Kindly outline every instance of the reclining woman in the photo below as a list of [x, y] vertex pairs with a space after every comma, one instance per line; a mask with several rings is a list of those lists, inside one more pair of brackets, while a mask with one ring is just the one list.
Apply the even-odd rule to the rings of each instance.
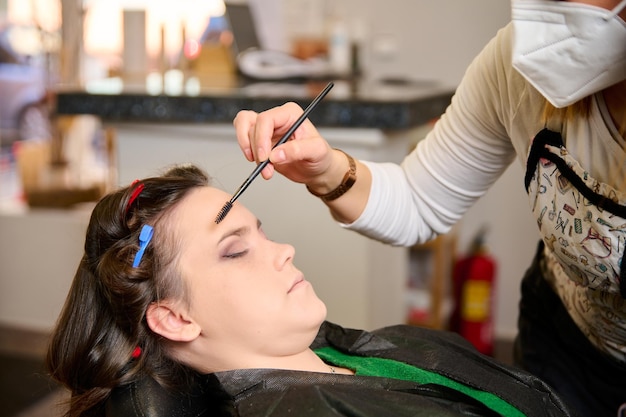
[[222, 222], [216, 225], [214, 218], [230, 195], [210, 185], [206, 173], [193, 165], [171, 167], [161, 176], [143, 179], [106, 196], [94, 208], [86, 235], [85, 250], [49, 347], [47, 363], [51, 375], [71, 391], [68, 416], [186, 415], [267, 416], [297, 415], [370, 416], [462, 415], [555, 416], [571, 414], [550, 388], [537, 378], [484, 357], [455, 334], [406, 326], [396, 326], [369, 332], [344, 328], [326, 321], [326, 308], [300, 270], [294, 266], [294, 247], [267, 239], [259, 220], [238, 202]]

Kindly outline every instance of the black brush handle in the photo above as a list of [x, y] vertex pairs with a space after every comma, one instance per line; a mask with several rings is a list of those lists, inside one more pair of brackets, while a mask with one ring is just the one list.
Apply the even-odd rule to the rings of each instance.
[[[295, 131], [304, 121], [321, 100], [327, 95], [334, 85], [334, 82], [329, 82], [327, 85], [309, 105], [303, 112], [303, 113], [294, 123], [289, 129], [272, 148], [273, 149], [287, 141], [292, 136]], [[233, 203], [248, 187], [252, 182], [265, 167], [270, 162], [268, 158], [257, 165], [257, 166], [235, 193], [229, 203]]]

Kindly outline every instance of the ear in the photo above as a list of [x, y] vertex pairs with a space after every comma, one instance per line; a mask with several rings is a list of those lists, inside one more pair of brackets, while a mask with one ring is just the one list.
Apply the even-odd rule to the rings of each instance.
[[147, 323], [152, 331], [172, 341], [187, 342], [193, 341], [200, 335], [201, 329], [199, 325], [192, 319], [187, 314], [186, 310], [180, 306], [180, 302], [168, 300], [159, 300], [161, 301], [151, 303], [148, 308], [146, 314]]

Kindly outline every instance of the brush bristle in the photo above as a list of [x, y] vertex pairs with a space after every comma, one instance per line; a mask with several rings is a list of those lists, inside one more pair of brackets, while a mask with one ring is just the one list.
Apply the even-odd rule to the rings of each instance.
[[222, 208], [216, 217], [215, 222], [217, 224], [219, 224], [226, 216], [231, 209], [233, 204], [229, 201], [227, 201]]

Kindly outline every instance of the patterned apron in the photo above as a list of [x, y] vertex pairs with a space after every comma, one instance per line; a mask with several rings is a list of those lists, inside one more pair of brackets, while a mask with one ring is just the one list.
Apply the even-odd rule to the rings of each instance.
[[626, 354], [626, 268], [620, 268], [626, 245], [626, 197], [612, 187], [591, 177], [568, 152], [559, 133], [544, 129], [535, 137], [528, 156], [525, 183], [531, 207], [547, 249], [547, 264], [553, 275], [551, 283], [575, 322], [588, 339], [601, 350], [624, 362]]

